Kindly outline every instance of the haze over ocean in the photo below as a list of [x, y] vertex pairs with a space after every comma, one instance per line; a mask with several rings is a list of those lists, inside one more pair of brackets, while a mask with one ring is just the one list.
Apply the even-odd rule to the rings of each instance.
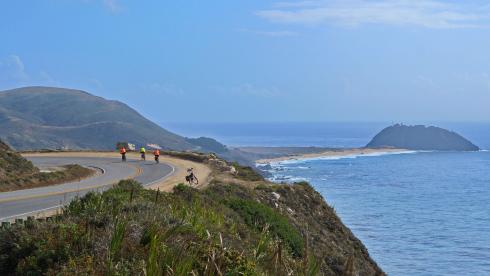
[[[282, 122], [248, 123], [183, 123], [161, 122], [160, 125], [168, 129], [185, 136], [194, 137], [203, 136], [212, 137], [229, 146], [308, 146], [331, 147], [363, 147], [369, 142], [371, 138], [384, 128], [393, 123], [389, 122]], [[439, 126], [457, 132], [483, 149], [490, 149], [490, 123], [478, 123], [434, 122], [424, 124]], [[415, 122], [406, 122], [406, 124], [423, 124]]]
[[[489, 275], [490, 271], [490, 179], [488, 172], [490, 164], [490, 152], [421, 152], [417, 153], [302, 161], [290, 161], [273, 165], [270, 171], [273, 175], [272, 180], [288, 182], [308, 180], [335, 209], [343, 221], [366, 246], [374, 259], [390, 275]], [[167, 125], [172, 129], [191, 136], [201, 133], [212, 136], [230, 145], [279, 146], [301, 146], [356, 147], [365, 145], [387, 123], [265, 123], [255, 124], [237, 124]], [[437, 125], [456, 131], [475, 143], [483, 149], [490, 149], [490, 124], [480, 123], [438, 123]]]

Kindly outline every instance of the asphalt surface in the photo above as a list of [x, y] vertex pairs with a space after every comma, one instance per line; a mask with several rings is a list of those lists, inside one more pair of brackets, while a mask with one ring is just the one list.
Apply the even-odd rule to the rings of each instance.
[[58, 185], [0, 193], [0, 221], [10, 221], [16, 218], [23, 218], [34, 215], [40, 212], [59, 209], [59, 207], [67, 204], [74, 198], [78, 196], [82, 196], [90, 191], [102, 191], [109, 188], [120, 180], [125, 179], [132, 178], [138, 181], [144, 185], [150, 185], [167, 177], [174, 173], [175, 168], [168, 164], [161, 163], [157, 165], [153, 160], [149, 161], [128, 160], [122, 163], [120, 159], [112, 158], [61, 157], [31, 157], [29, 158], [37, 167], [44, 168], [55, 167], [70, 164], [78, 164], [82, 166], [89, 167], [97, 171], [95, 176], [80, 181], [76, 181]]

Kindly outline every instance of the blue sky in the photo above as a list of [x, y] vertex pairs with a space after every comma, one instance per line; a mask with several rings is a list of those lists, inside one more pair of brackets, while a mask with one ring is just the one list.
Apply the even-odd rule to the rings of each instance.
[[490, 4], [485, 1], [373, 0], [311, 1], [169, 1], [91, 0], [45, 0], [29, 1], [17, 0], [0, 2], [0, 90], [29, 85], [48, 85], [82, 89], [97, 95], [126, 102], [151, 119], [160, 122], [328, 121], [399, 121], [420, 123], [438, 121], [490, 121]]

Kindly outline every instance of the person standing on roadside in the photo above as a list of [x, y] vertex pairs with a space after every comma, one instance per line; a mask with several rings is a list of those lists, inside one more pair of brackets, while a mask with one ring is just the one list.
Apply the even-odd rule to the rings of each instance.
[[158, 165], [159, 162], [160, 151], [159, 149], [155, 149], [154, 152], [155, 160]]
[[126, 149], [125, 147], [121, 147], [120, 149], [120, 153], [122, 158], [122, 162], [125, 162], [126, 160]]
[[146, 160], [146, 155], [145, 157], [146, 151], [147, 150], [143, 147], [141, 147], [140, 150], [141, 158], [143, 161]]

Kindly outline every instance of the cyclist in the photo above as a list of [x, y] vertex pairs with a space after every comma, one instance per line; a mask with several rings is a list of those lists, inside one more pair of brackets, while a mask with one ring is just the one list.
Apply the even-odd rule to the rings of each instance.
[[120, 149], [120, 153], [122, 158], [122, 162], [125, 162], [126, 160], [126, 149], [125, 147], [121, 147]]
[[157, 164], [159, 163], [160, 150], [159, 149], [155, 149], [154, 152], [154, 157]]
[[186, 181], [191, 185], [195, 183], [197, 186], [199, 183], [199, 182], [193, 171], [193, 168], [188, 168], [187, 171], [187, 176], [185, 178]]

